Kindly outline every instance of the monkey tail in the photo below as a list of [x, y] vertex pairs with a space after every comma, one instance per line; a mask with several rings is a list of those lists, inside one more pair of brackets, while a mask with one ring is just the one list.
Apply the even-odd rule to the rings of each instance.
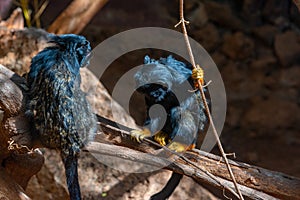
[[62, 155], [63, 160], [62, 158], [65, 167], [65, 171], [67, 184], [70, 197], [71, 200], [81, 200], [81, 195], [80, 188], [78, 180], [78, 159], [76, 154], [70, 153], [69, 155], [63, 156]]
[[151, 196], [150, 200], [165, 200], [169, 198], [174, 191], [178, 185], [183, 176], [184, 175], [180, 174], [173, 172], [171, 177], [163, 189], [159, 192]]

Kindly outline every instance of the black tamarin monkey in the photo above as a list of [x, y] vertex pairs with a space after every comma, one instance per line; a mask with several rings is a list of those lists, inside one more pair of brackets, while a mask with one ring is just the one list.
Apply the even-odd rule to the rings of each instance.
[[96, 131], [96, 119], [93, 114], [85, 94], [80, 88], [81, 79], [80, 72], [80, 68], [86, 66], [89, 62], [91, 50], [89, 42], [82, 36], [70, 34], [64, 35], [49, 35], [50, 41], [53, 45], [46, 48], [37, 54], [32, 60], [29, 73], [27, 74], [27, 78], [30, 100], [27, 113], [33, 118], [34, 127], [40, 140], [45, 147], [56, 149], [60, 151], [62, 160], [64, 164], [68, 188], [71, 200], [77, 200], [81, 199], [80, 188], [78, 180], [77, 160], [80, 150], [87, 141], [93, 137]]
[[[137, 86], [137, 91], [145, 96], [145, 98], [147, 113], [146, 119], [144, 124], [145, 128], [144, 130], [136, 130], [132, 131], [132, 136], [139, 141], [145, 137], [153, 136], [154, 140], [163, 146], [167, 144], [169, 148], [178, 152], [181, 152], [195, 148], [198, 133], [204, 133], [208, 125], [208, 120], [205, 109], [199, 90], [193, 91], [195, 92], [187, 91], [193, 87], [188, 87], [184, 84], [189, 84], [193, 86], [195, 82], [192, 77], [192, 66], [189, 66], [182, 62], [178, 61], [171, 56], [158, 60], [150, 59], [147, 55], [144, 61], [145, 65], [135, 74], [135, 79]], [[151, 197], [151, 200], [163, 200], [168, 198], [176, 188], [182, 178], [182, 174], [173, 173], [172, 176], [166, 185], [162, 190]], [[150, 114], [151, 107], [157, 104], [160, 105], [162, 109], [158, 109]], [[203, 89], [207, 94], [207, 88]], [[209, 98], [206, 99], [209, 103]]]

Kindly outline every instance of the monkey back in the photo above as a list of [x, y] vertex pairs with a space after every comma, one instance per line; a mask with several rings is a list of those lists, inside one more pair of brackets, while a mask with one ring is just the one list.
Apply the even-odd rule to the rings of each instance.
[[[81, 78], [79, 73], [80, 63], [79, 56], [76, 57], [75, 51], [77, 47], [72, 50], [70, 43], [79, 43], [70, 39], [70, 42], [66, 45], [67, 49], [62, 49], [61, 46], [48, 47], [38, 54], [32, 61], [31, 68], [27, 78], [28, 84], [30, 89], [29, 93], [30, 99], [28, 113], [33, 116], [34, 125], [40, 140], [45, 147], [59, 149], [66, 155], [78, 153], [83, 144], [93, 137], [96, 131], [96, 120], [94, 115], [86, 98], [86, 94], [80, 89]], [[84, 40], [83, 45], [87, 43]], [[86, 55], [80, 55], [82, 58]], [[78, 35], [75, 39], [78, 39]]]

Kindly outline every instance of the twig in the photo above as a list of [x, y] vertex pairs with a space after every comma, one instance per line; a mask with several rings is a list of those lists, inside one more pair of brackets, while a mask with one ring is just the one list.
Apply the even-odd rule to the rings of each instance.
[[34, 23], [36, 23], [36, 27], [41, 28], [41, 26], [40, 17], [48, 5], [49, 3], [49, 1], [47, 0], [39, 7], [38, 2], [38, 0], [34, 0], [34, 3], [35, 15], [34, 15], [32, 23], [36, 22]]
[[[218, 146], [222, 156], [224, 159], [228, 170], [235, 186], [235, 188], [238, 194], [240, 199], [242, 200], [244, 199], [239, 189], [236, 181], [231, 168], [228, 162], [228, 160], [223, 148], [216, 129], [212, 118], [208, 104], [206, 100], [205, 94], [202, 87], [203, 87], [200, 81], [201, 80], [197, 80], [202, 99], [209, 119], [209, 121], [212, 127], [214, 135], [216, 139], [217, 143]], [[186, 29], [186, 25], [187, 21], [184, 18], [184, 0], [180, 0], [179, 13], [180, 11], [180, 21], [179, 23], [175, 25], [175, 27], [181, 24], [185, 42], [187, 47], [188, 53], [190, 58], [190, 62], [191, 62], [194, 69], [196, 69], [197, 68], [193, 54], [191, 46], [189, 41], [188, 34]]]
[[19, 150], [24, 148], [28, 153], [31, 153], [35, 150], [32, 148], [30, 149], [29, 147], [25, 145], [21, 145], [17, 143], [11, 138], [10, 139], [8, 142], [9, 146], [8, 144], [8, 150], [10, 151]]

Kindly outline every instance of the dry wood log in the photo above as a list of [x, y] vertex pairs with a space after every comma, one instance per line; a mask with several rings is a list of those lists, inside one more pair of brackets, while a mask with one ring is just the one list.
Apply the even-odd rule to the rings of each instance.
[[89, 23], [92, 18], [108, 1], [109, 0], [74, 0], [68, 7], [68, 8], [64, 10], [50, 26], [48, 29], [48, 32], [59, 34], [73, 33], [77, 34], [81, 32], [85, 26]]
[[2, 115], [0, 118], [0, 161], [1, 165], [5, 171], [12, 179], [14, 181], [24, 189], [25, 189], [30, 178], [40, 170], [44, 162], [44, 158], [40, 151], [31, 151], [28, 149], [33, 147], [33, 142], [29, 119], [24, 115], [26, 96], [26, 86], [24, 78], [17, 75], [0, 64], [0, 115]]
[[0, 168], [0, 199], [3, 200], [29, 200], [30, 198], [26, 195], [24, 190], [8, 175], [7, 174], [3, 168]]
[[[223, 185], [230, 188], [234, 191], [234, 187], [232, 182], [222, 178], [216, 176], [216, 180], [211, 177], [203, 172], [205, 170], [213, 170], [216, 166], [217, 160], [211, 168], [207, 169], [199, 165], [200, 169], [196, 168], [195, 166], [191, 166], [182, 160], [177, 160], [175, 163], [168, 159], [150, 154], [143, 153], [135, 150], [130, 149], [126, 147], [121, 147], [116, 145], [112, 145], [96, 142], [92, 142], [85, 148], [90, 152], [94, 154], [104, 155], [109, 156], [113, 159], [117, 157], [123, 159], [128, 162], [128, 161], [132, 161], [138, 163], [142, 163], [148, 165], [149, 167], [162, 168], [177, 172], [183, 174], [192, 178], [198, 182], [202, 184], [208, 184], [212, 186], [221, 190], [224, 189]], [[267, 199], [272, 200], [277, 198], [260, 191], [242, 185], [238, 185], [243, 195], [251, 199], [261, 200], [265, 200]], [[218, 182], [223, 183], [221, 186]], [[228, 196], [232, 197], [228, 192]], [[206, 156], [200, 155], [204, 157]], [[204, 163], [207, 164], [207, 162]]]
[[[198, 150], [186, 152], [184, 155], [188, 160], [201, 168], [201, 170], [196, 167], [191, 165], [181, 158], [175, 162], [154, 156], [151, 158], [130, 149], [136, 149], [145, 153], [154, 153], [155, 149], [152, 144], [147, 145], [147, 148], [140, 149], [137, 144], [131, 144], [128, 131], [130, 129], [121, 125], [116, 125], [116, 123], [100, 117], [100, 122], [101, 130], [109, 136], [104, 138], [103, 134], [98, 136], [96, 141], [114, 144], [112, 145], [103, 147], [104, 144], [97, 144], [93, 143], [87, 147], [88, 150], [109, 155], [132, 160], [162, 167], [168, 162], [172, 164], [165, 168], [187, 175], [202, 183], [210, 184], [221, 189], [224, 189], [210, 177], [206, 176], [202, 171], [207, 171], [217, 177], [222, 184], [234, 189], [232, 182], [230, 181], [230, 177], [224, 162], [221, 162], [222, 158], [218, 156]], [[300, 179], [278, 172], [273, 171], [243, 163], [230, 160], [230, 164], [243, 194], [244, 195], [252, 199], [272, 199], [276, 198], [285, 199], [300, 199]], [[128, 147], [121, 150], [118, 146], [115, 150], [113, 145]], [[116, 128], [121, 126], [122, 130], [118, 128]], [[124, 136], [120, 138], [121, 134]]]

